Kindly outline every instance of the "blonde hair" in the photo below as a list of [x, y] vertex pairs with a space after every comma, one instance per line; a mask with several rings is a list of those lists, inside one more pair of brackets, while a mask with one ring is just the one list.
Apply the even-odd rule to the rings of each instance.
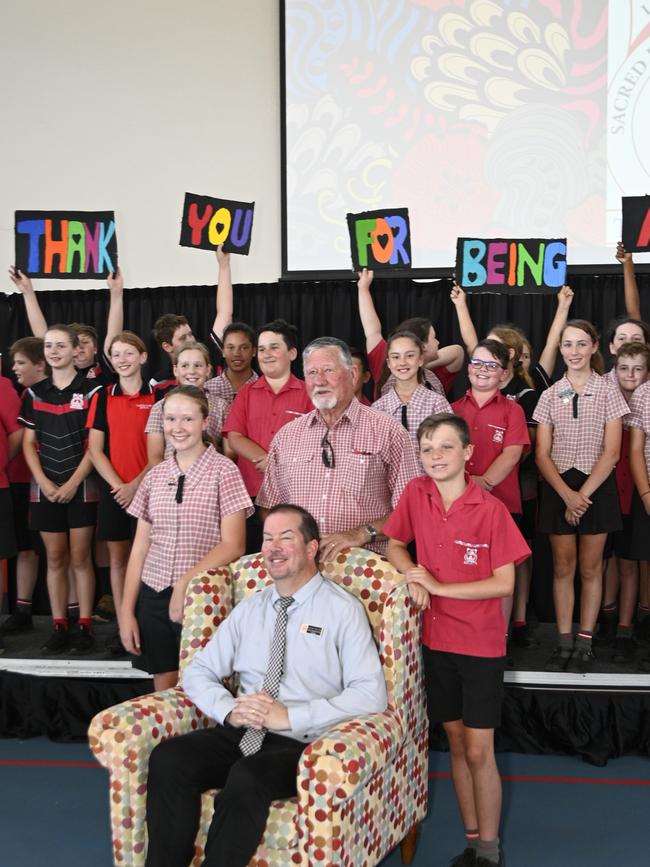
[[182, 353], [189, 350], [195, 350], [200, 352], [204, 358], [206, 365], [210, 366], [211, 362], [208, 348], [202, 343], [194, 341], [189, 341], [173, 350], [172, 357], [173, 366], [177, 366], [178, 360]]
[[518, 329], [508, 324], [500, 324], [490, 329], [489, 333], [495, 335], [508, 349], [513, 351], [512, 362], [513, 370], [513, 374], [525, 382], [529, 388], [534, 388], [533, 380], [523, 366], [522, 361], [522, 355], [524, 351], [524, 337]]

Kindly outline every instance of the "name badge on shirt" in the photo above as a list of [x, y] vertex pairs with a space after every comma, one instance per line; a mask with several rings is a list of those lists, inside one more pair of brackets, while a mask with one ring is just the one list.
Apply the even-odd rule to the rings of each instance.
[[300, 627], [300, 633], [307, 635], [313, 635], [319, 637], [323, 635], [324, 628], [319, 626], [311, 625], [303, 623]]

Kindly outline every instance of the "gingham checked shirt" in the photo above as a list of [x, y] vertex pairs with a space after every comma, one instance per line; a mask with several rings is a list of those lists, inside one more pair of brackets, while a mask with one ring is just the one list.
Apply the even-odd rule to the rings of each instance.
[[[221, 433], [229, 408], [227, 401], [208, 393], [209, 410], [207, 432], [213, 439], [219, 441]], [[152, 406], [145, 430], [146, 434], [155, 433], [164, 434], [163, 419], [163, 403], [161, 399]], [[164, 457], [168, 458], [173, 455], [174, 450], [169, 444], [165, 443]]]
[[[418, 458], [407, 431], [391, 418], [362, 405], [355, 397], [333, 427], [328, 429], [319, 412], [315, 410], [284, 426], [276, 435], [271, 444], [265, 477], [256, 501], [260, 507], [269, 508], [280, 503], [294, 503], [308, 510], [315, 518], [322, 534], [344, 532], [370, 523], [388, 514], [395, 505], [408, 481], [419, 474]], [[327, 468], [322, 459], [322, 439], [328, 432], [335, 463], [333, 468]], [[380, 542], [368, 548], [383, 553], [388, 544]]]
[[553, 441], [551, 457], [559, 473], [575, 468], [588, 475], [603, 452], [604, 429], [607, 422], [626, 416], [630, 410], [620, 391], [605, 378], [592, 371], [591, 376], [580, 394], [576, 393], [566, 375], [560, 380], [541, 394], [533, 418], [540, 424], [553, 425]]
[[452, 409], [446, 398], [437, 391], [428, 389], [424, 385], [419, 384], [407, 404], [402, 403], [394, 388], [392, 388], [372, 404], [372, 409], [390, 416], [395, 419], [398, 423], [402, 424], [403, 407], [406, 407], [406, 418], [408, 432], [415, 447], [418, 451], [417, 431], [420, 423], [430, 415], [443, 412], [451, 413]]
[[175, 501], [179, 477], [182, 473], [174, 457], [165, 460], [153, 468], [144, 478], [127, 510], [130, 514], [151, 524], [150, 538], [151, 544], [144, 563], [142, 581], [157, 592], [174, 585], [185, 572], [198, 562], [221, 541], [221, 517], [244, 510], [247, 517], [254, 512], [237, 466], [209, 446], [185, 473], [182, 504]]
[[637, 428], [643, 430], [645, 434], [644, 456], [646, 464], [646, 468], [650, 474], [650, 381], [643, 383], [633, 392], [630, 402], [630, 414], [627, 419], [627, 425], [631, 428]]
[[[225, 371], [217, 376], [212, 378], [205, 383], [205, 389], [208, 394], [222, 399], [226, 402], [228, 410], [234, 400], [235, 394], [231, 383]], [[258, 375], [253, 371], [250, 377], [243, 385], [248, 385], [258, 380]]]

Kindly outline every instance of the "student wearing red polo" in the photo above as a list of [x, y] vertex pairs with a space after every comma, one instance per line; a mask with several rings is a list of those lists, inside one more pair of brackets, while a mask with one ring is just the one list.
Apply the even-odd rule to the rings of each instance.
[[468, 365], [468, 375], [471, 387], [464, 396], [452, 404], [452, 409], [467, 421], [473, 446], [473, 452], [468, 462], [467, 469], [475, 483], [502, 501], [513, 515], [521, 515], [522, 509], [518, 473], [518, 467], [523, 451], [531, 445], [524, 411], [517, 403], [501, 394], [500, 385], [507, 373], [509, 354], [507, 347], [495, 340], [486, 339], [478, 343], [473, 352]]
[[[473, 450], [467, 423], [460, 416], [443, 413], [424, 419], [418, 431], [420, 458], [426, 474], [410, 481], [395, 509], [383, 528], [388, 538], [388, 560], [406, 576], [413, 602], [423, 609], [422, 637], [429, 719], [442, 722], [450, 743], [452, 775], [467, 838], [467, 850], [452, 863], [485, 867], [501, 864], [498, 836], [501, 801], [501, 785], [494, 753], [494, 728], [500, 723], [505, 647], [505, 624], [500, 599], [513, 593], [515, 566], [531, 553], [504, 505], [465, 475]], [[415, 539], [419, 562], [415, 565], [406, 547]]]
[[[137, 521], [126, 512], [148, 467], [145, 429], [151, 408], [155, 400], [154, 389], [142, 380], [142, 369], [147, 359], [146, 347], [135, 333], [124, 331], [116, 335], [109, 347], [108, 354], [112, 365], [119, 377], [118, 383], [102, 390], [93, 397], [87, 420], [89, 431], [89, 450], [94, 464], [103, 481], [100, 488], [96, 538], [107, 543], [109, 556], [111, 587], [118, 619], [121, 605], [126, 568]], [[106, 648], [114, 655], [121, 655], [124, 651], [119, 638], [119, 630], [107, 640]]]
[[[269, 448], [275, 434], [286, 424], [313, 410], [313, 405], [306, 391], [305, 383], [291, 373], [291, 364], [297, 356], [297, 329], [283, 320], [279, 319], [262, 326], [257, 336], [257, 357], [262, 376], [255, 382], [243, 386], [237, 394], [223, 428], [223, 433], [232, 449], [238, 457], [238, 466], [249, 494], [253, 500], [261, 487], [267, 462]], [[261, 526], [257, 515], [249, 522], [247, 548], [249, 553], [259, 550], [261, 543]]]

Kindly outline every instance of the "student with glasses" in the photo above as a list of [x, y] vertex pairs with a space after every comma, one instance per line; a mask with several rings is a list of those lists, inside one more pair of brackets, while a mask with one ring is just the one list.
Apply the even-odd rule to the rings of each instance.
[[473, 447], [473, 452], [467, 464], [467, 471], [478, 486], [491, 493], [503, 502], [513, 516], [521, 517], [522, 507], [518, 475], [518, 466], [524, 450], [529, 448], [530, 443], [525, 414], [516, 401], [510, 400], [501, 393], [500, 384], [507, 374], [509, 359], [508, 348], [496, 340], [484, 339], [477, 344], [469, 360], [468, 369], [470, 387], [464, 396], [452, 404], [452, 410], [468, 422]]
[[324, 337], [311, 342], [303, 352], [303, 362], [306, 387], [315, 409], [280, 429], [271, 443], [264, 479], [256, 503], [262, 509], [269, 509], [282, 502], [292, 502], [311, 512], [317, 520], [321, 534], [321, 559], [329, 560], [346, 547], [361, 546], [384, 553], [386, 545], [381, 529], [406, 484], [419, 470], [415, 449], [406, 430], [400, 423], [361, 404], [354, 396], [355, 380], [352, 370], [352, 359], [347, 345], [336, 338]]

